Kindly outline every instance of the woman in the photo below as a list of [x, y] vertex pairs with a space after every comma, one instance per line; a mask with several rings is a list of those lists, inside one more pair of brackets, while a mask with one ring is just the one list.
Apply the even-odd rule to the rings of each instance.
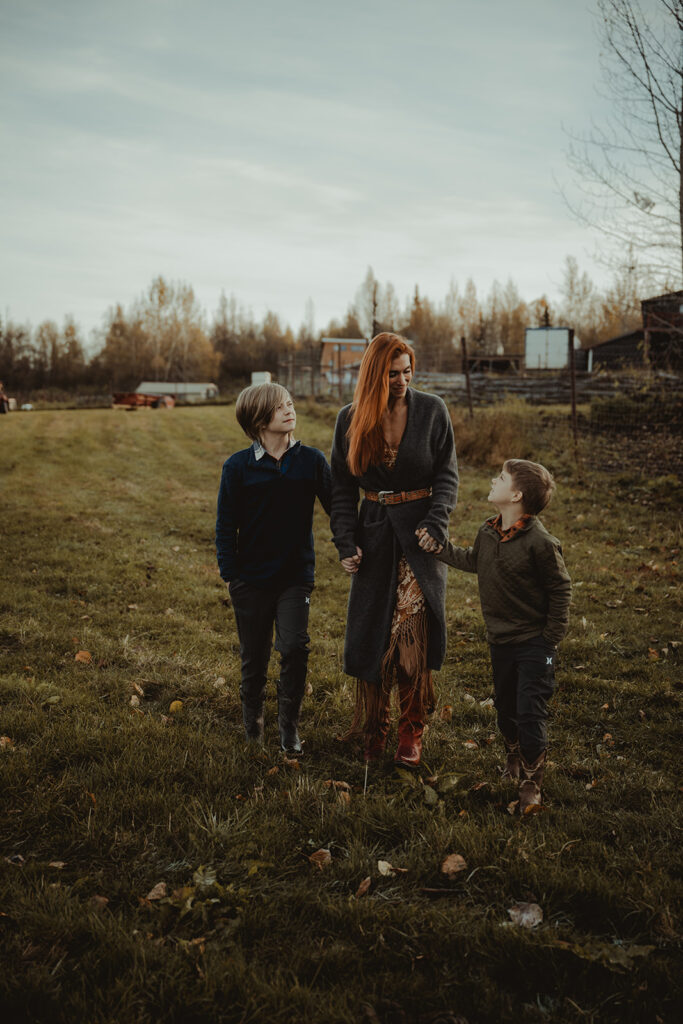
[[[402, 337], [383, 332], [374, 338], [363, 356], [353, 402], [338, 414], [332, 452], [332, 530], [343, 568], [352, 576], [344, 653], [344, 671], [357, 678], [356, 711], [350, 734], [358, 731], [364, 713], [364, 751], [366, 762], [384, 754], [390, 722], [389, 713], [391, 688], [397, 684], [400, 712], [396, 763], [414, 767], [420, 763], [425, 718], [435, 705], [431, 671], [442, 666], [446, 643], [445, 605], [446, 569], [429, 553], [447, 541], [449, 516], [456, 502], [458, 478], [452, 425], [445, 404], [439, 397], [410, 389], [415, 363], [414, 351]], [[359, 487], [366, 492], [358, 509]]]

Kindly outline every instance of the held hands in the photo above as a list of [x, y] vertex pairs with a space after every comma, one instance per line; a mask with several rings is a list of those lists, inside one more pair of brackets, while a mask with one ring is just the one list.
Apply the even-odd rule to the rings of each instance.
[[418, 543], [419, 547], [426, 551], [430, 552], [434, 554], [439, 554], [443, 549], [443, 545], [438, 543], [428, 532], [425, 527], [416, 529], [415, 533], [418, 539]]
[[356, 545], [356, 555], [342, 559], [341, 564], [344, 569], [347, 573], [352, 575], [358, 572], [362, 558], [362, 550]]

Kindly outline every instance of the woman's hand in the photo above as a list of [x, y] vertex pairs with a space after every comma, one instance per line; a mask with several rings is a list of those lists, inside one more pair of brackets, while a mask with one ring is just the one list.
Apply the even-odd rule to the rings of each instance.
[[342, 559], [341, 564], [344, 569], [347, 573], [352, 575], [357, 573], [362, 559], [362, 551], [357, 545], [356, 550], [356, 555]]
[[438, 543], [428, 532], [425, 527], [416, 529], [415, 533], [418, 538], [418, 545], [424, 550], [438, 555], [443, 549], [443, 545]]

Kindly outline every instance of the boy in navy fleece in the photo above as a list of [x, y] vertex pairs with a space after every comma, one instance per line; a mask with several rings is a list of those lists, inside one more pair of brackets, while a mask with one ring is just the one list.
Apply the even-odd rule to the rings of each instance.
[[280, 676], [277, 685], [280, 746], [287, 753], [301, 755], [302, 747], [298, 732], [299, 713], [305, 689], [309, 646], [308, 623], [315, 562], [312, 527], [314, 502], [317, 495], [328, 515], [330, 511], [330, 470], [324, 454], [293, 439], [296, 416], [292, 399], [284, 386], [269, 383], [245, 388], [238, 397], [235, 412], [240, 425], [253, 444], [233, 455], [224, 463], [217, 505], [216, 544], [220, 576], [228, 583], [240, 641], [241, 667], [240, 695], [246, 739], [263, 744], [266, 676], [275, 624], [277, 650], [281, 656]]

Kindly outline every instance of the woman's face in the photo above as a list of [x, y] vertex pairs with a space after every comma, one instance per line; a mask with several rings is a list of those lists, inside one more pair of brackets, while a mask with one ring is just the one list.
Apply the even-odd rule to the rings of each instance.
[[390, 395], [394, 398], [401, 398], [405, 397], [408, 386], [412, 378], [412, 373], [410, 357], [406, 352], [393, 359], [390, 365], [389, 374], [389, 383]]

